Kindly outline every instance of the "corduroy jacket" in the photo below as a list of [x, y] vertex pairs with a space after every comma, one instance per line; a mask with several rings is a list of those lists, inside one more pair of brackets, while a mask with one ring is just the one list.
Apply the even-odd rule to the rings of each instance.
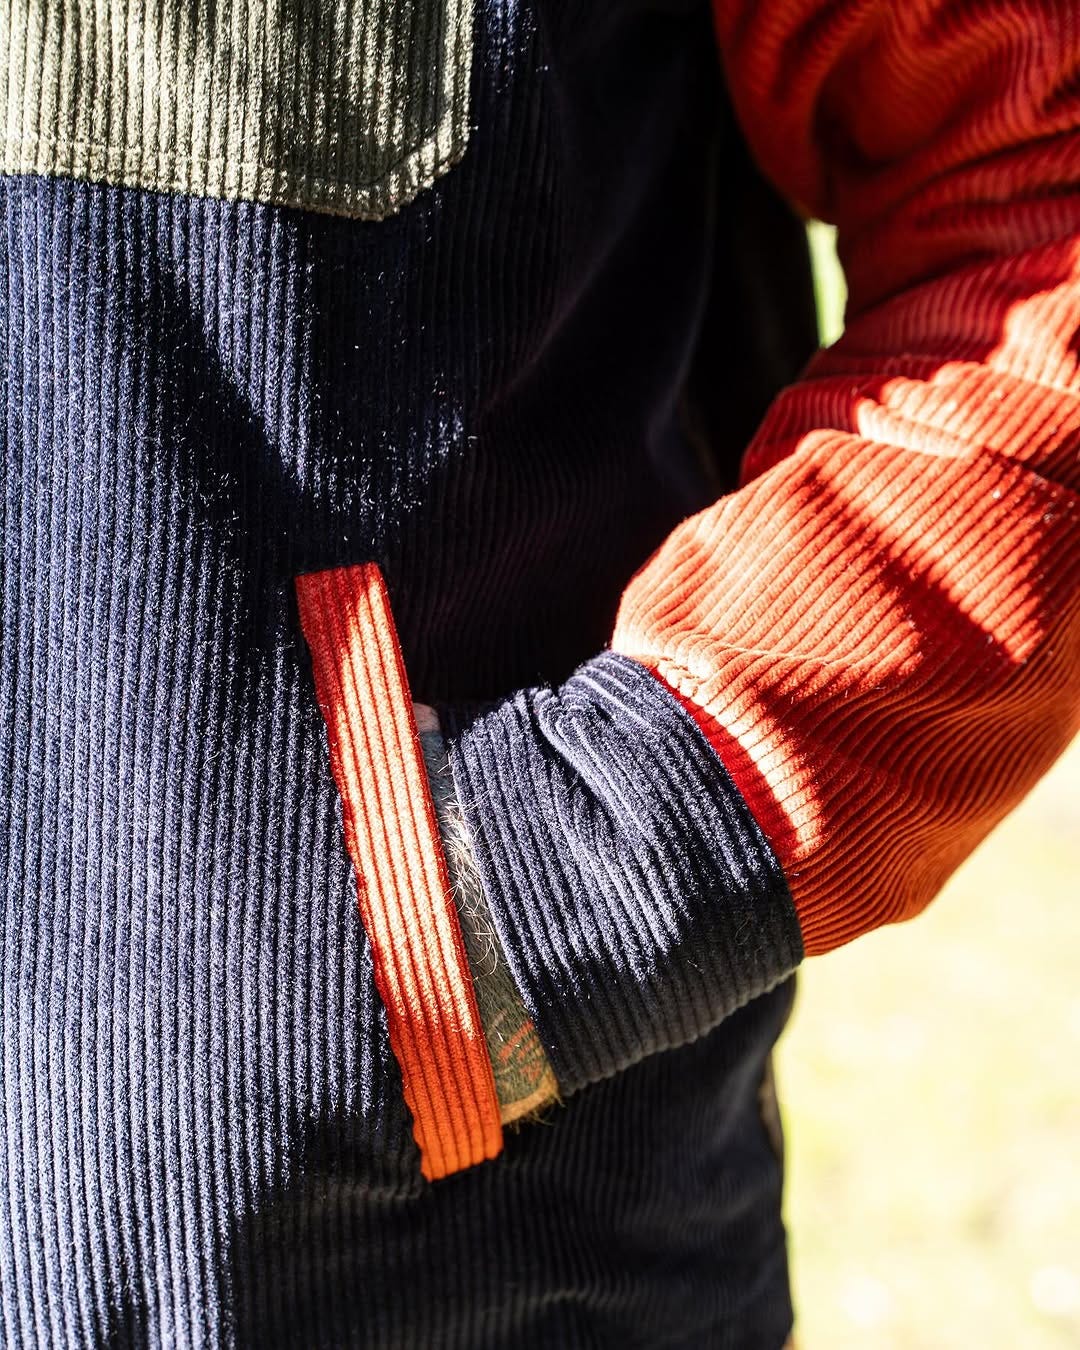
[[[0, 9], [0, 880], [0, 1343], [21, 1347], [722, 1347], [779, 1350], [793, 1323], [780, 1210], [782, 1157], [761, 1096], [799, 962], [917, 911], [1066, 746], [1080, 721], [1080, 17], [1061, 0], [545, 0], [78, 0], [14, 0]], [[478, 989], [488, 957], [503, 972], [555, 1107], [509, 1131]], [[490, 928], [486, 955], [469, 946], [414, 704], [435, 707], [453, 799]], [[851, 294], [844, 337], [817, 355], [801, 213], [835, 222]]]

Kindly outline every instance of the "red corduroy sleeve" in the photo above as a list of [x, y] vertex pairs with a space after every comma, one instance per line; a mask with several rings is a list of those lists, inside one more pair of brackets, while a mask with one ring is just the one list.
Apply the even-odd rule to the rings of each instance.
[[717, 28], [736, 108], [763, 168], [804, 209], [836, 223], [851, 295], [846, 334], [776, 401], [746, 455], [742, 489], [680, 525], [627, 586], [611, 646], [649, 667], [689, 709], [732, 775], [785, 868], [808, 953], [820, 952], [923, 908], [953, 869], [1036, 781], [1077, 730], [1080, 696], [1080, 11], [1064, 0], [717, 0]]

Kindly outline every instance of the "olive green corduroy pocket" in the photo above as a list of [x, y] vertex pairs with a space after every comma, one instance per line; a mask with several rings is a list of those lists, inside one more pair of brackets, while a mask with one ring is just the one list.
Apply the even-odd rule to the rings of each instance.
[[83, 0], [63, 5], [47, 0], [11, 0], [0, 8], [0, 124], [3, 173], [56, 174], [106, 183], [310, 208], [366, 219], [379, 219], [398, 210], [461, 158], [467, 141], [472, 53], [472, 0]]

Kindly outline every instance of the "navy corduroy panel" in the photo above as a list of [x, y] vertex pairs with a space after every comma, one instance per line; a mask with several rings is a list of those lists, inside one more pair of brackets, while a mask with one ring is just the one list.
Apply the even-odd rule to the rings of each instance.
[[[444, 1347], [707, 1346], [776, 1350], [790, 1325], [777, 1161], [756, 1108], [761, 1069], [790, 1004], [790, 983], [751, 1002], [686, 1047], [655, 1054], [570, 1098], [549, 1124], [509, 1137], [501, 1158], [431, 1187], [423, 1182], [357, 907], [322, 723], [291, 591], [298, 572], [373, 558], [385, 569], [414, 695], [463, 705], [562, 679], [604, 644], [625, 581], [712, 482], [681, 429], [679, 406], [710, 291], [722, 311], [738, 261], [714, 256], [718, 217], [734, 210], [707, 165], [741, 156], [721, 100], [706, 3], [476, 5], [469, 147], [461, 162], [395, 217], [377, 222], [31, 176], [0, 179], [0, 474], [0, 1343], [19, 1347], [268, 1346]], [[715, 839], [751, 841], [750, 886], [783, 888], [737, 802], [713, 801], [696, 820]], [[683, 879], [731, 899], [717, 876], [690, 878], [676, 857], [659, 860], [670, 885], [669, 935], [693, 945], [724, 928], [690, 930], [675, 903]], [[648, 704], [691, 774], [703, 749], [672, 704]], [[656, 965], [636, 963], [630, 926], [623, 960], [610, 940], [611, 969], [651, 990]], [[732, 305], [747, 344], [758, 313]], [[689, 991], [687, 1031], [709, 1026]], [[675, 1041], [639, 1026], [641, 1051]], [[714, 390], [714, 409], [745, 391]]]

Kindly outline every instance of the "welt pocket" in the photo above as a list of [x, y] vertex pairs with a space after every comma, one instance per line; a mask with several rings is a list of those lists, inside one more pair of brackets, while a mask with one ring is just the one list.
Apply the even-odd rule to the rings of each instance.
[[382, 571], [370, 562], [304, 574], [294, 579], [301, 623], [311, 656], [316, 696], [326, 724], [332, 770], [342, 802], [345, 842], [356, 876], [360, 916], [371, 944], [377, 989], [387, 1011], [391, 1047], [399, 1064], [424, 1175], [431, 1181], [496, 1155], [503, 1145], [498, 1100], [465, 949], [454, 906], [400, 647]]

